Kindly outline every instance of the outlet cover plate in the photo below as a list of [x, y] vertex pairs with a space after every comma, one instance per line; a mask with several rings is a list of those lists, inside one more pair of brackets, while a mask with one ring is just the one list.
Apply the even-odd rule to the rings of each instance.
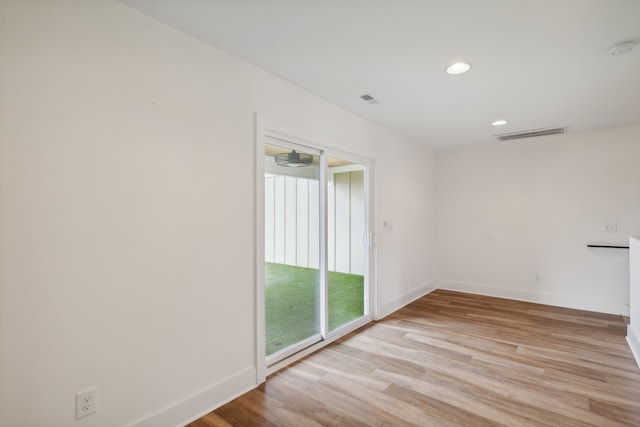
[[96, 388], [92, 388], [81, 392], [76, 393], [76, 419], [79, 419], [95, 413], [96, 411]]

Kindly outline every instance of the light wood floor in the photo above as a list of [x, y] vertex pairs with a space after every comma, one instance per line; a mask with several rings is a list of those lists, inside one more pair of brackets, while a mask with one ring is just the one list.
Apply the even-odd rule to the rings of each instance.
[[640, 372], [625, 341], [626, 323], [623, 317], [439, 290], [422, 298], [381, 321], [369, 325], [270, 377], [265, 384], [192, 423], [189, 427], [234, 426], [510, 426], [640, 426]]

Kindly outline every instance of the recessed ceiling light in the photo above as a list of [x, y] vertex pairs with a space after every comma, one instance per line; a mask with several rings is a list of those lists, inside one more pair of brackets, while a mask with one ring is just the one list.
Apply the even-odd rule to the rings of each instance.
[[508, 123], [507, 120], [499, 119], [501, 120], [497, 120], [491, 123], [492, 126], [502, 126], [507, 124]]
[[468, 71], [471, 67], [472, 66], [468, 63], [460, 62], [459, 63], [455, 63], [448, 67], [446, 70], [447, 73], [454, 75], [462, 74]]

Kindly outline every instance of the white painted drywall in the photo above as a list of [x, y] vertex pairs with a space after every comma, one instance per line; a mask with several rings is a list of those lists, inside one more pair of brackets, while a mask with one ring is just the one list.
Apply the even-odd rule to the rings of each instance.
[[[487, 146], [441, 151], [437, 155], [438, 269], [439, 287], [455, 289], [612, 313], [628, 313], [629, 293], [629, 266], [627, 249], [592, 249], [585, 246], [591, 242], [606, 242], [626, 244], [628, 236], [640, 233], [640, 169], [636, 166], [640, 155], [640, 126], [593, 132], [571, 134], [491, 144]], [[617, 221], [617, 233], [603, 233], [603, 224]]]
[[0, 422], [1, 426], [64, 427], [74, 425], [74, 393], [96, 385], [98, 412], [76, 424], [86, 426], [174, 426], [254, 386], [256, 364], [255, 273], [256, 111], [344, 142], [343, 151], [364, 151], [373, 157], [377, 183], [375, 198], [379, 214], [376, 225], [384, 219], [394, 224], [393, 233], [378, 234], [378, 302], [383, 312], [426, 291], [435, 278], [434, 197], [434, 152], [334, 106], [298, 88], [114, 1], [3, 1], [0, 13], [1, 170], [0, 219]]
[[[435, 158], [426, 146], [422, 151], [409, 150], [392, 144], [380, 146], [379, 157], [385, 161], [378, 164], [377, 187], [378, 191], [386, 196], [377, 200], [377, 209], [378, 215], [376, 237], [378, 244], [378, 281], [394, 286], [380, 286], [378, 292], [380, 310], [377, 317], [382, 317], [394, 311], [433, 288], [435, 276], [430, 273], [436, 269], [435, 264], [436, 234], [433, 226], [436, 222], [432, 201], [435, 197], [434, 174]], [[402, 263], [394, 262], [396, 258], [403, 259]]]
[[640, 239], [631, 236], [629, 240], [630, 252], [629, 260], [630, 264], [630, 323], [627, 332], [627, 340], [637, 363], [640, 367]]

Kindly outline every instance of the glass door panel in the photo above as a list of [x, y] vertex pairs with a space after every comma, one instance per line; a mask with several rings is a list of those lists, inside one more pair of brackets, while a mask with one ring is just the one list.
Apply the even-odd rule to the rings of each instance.
[[292, 143], [285, 146], [265, 145], [265, 170], [264, 183], [265, 205], [265, 285], [266, 354], [268, 363], [274, 363], [322, 339], [320, 319], [321, 307], [321, 297], [320, 250], [320, 184], [319, 152], [301, 147], [292, 148]]
[[335, 158], [329, 158], [327, 180], [328, 264], [328, 328], [330, 332], [342, 326], [362, 317], [366, 314], [365, 295], [368, 249], [366, 183], [366, 166]]

